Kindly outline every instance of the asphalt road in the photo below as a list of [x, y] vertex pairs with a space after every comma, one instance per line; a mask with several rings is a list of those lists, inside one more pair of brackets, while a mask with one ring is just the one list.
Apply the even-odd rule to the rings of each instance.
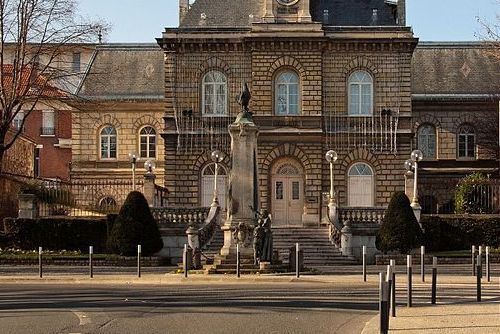
[[326, 284], [306, 283], [256, 283], [258, 284], [178, 285], [144, 286], [128, 285], [111, 286], [103, 285], [6, 284], [0, 287], [0, 334], [94, 333], [215, 333], [219, 334], [268, 333], [343, 333], [360, 333], [366, 322], [376, 314], [378, 293], [375, 288], [361, 287], [347, 289]]

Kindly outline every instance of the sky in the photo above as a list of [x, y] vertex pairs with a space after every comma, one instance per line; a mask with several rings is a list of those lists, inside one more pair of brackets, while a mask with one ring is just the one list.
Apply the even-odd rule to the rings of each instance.
[[[406, 0], [407, 6], [407, 24], [412, 26], [415, 35], [424, 41], [476, 41], [481, 33], [481, 25], [476, 21], [478, 17], [490, 22], [494, 22], [498, 20], [496, 16], [500, 14], [500, 0]], [[102, 19], [111, 24], [111, 30], [105, 38], [105, 42], [149, 42], [154, 43], [156, 37], [160, 37], [165, 27], [176, 27], [178, 23], [178, 0], [80, 0], [80, 13], [86, 17]]]

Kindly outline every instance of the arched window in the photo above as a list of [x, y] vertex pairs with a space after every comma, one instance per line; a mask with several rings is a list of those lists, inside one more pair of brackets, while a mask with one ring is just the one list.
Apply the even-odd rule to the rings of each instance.
[[424, 158], [436, 158], [436, 130], [434, 126], [430, 124], [424, 124], [418, 128], [417, 135], [418, 144], [418, 148], [423, 154]]
[[148, 126], [142, 128], [139, 135], [140, 139], [140, 158], [156, 158], [156, 133], [155, 128]]
[[202, 106], [203, 110], [203, 115], [210, 116], [216, 116], [227, 115], [227, 78], [222, 72], [218, 71], [209, 71], [203, 78], [203, 88], [202, 86], [203, 100]]
[[111, 197], [107, 196], [109, 197], [103, 197], [103, 198], [99, 200], [98, 205], [99, 210], [102, 212], [112, 212], [116, 211], [117, 207], [117, 204], [115, 199]]
[[278, 74], [275, 80], [275, 109], [277, 115], [282, 115], [286, 116], [291, 115], [299, 115], [300, 113], [299, 102], [300, 104], [300, 95], [299, 78], [297, 74], [293, 71], [284, 71]]
[[352, 165], [348, 172], [348, 205], [352, 207], [370, 207], [374, 205], [374, 176], [372, 168], [367, 163], [357, 163]]
[[348, 111], [349, 115], [354, 116], [363, 116], [372, 115], [373, 111], [373, 78], [368, 72], [364, 71], [356, 71], [350, 75], [348, 83], [348, 90], [349, 102]]
[[457, 134], [457, 148], [458, 158], [475, 158], [475, 147], [476, 139], [475, 130], [470, 124], [464, 124], [459, 127]]
[[100, 155], [101, 159], [116, 159], [117, 155], [117, 134], [116, 129], [112, 126], [106, 126], [101, 130], [100, 135]]
[[[215, 163], [210, 163], [203, 168], [201, 174], [201, 206], [205, 207], [209, 207], [211, 204], [213, 199], [214, 189], [215, 167]], [[218, 200], [221, 207], [223, 209], [225, 208], [226, 194], [226, 187], [227, 173], [225, 168], [220, 164], [218, 164], [217, 179], [217, 190]]]

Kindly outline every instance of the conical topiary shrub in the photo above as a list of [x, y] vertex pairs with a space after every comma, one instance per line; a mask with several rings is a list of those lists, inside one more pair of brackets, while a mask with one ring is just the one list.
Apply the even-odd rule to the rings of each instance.
[[407, 254], [412, 249], [422, 244], [423, 238], [423, 234], [410, 205], [409, 199], [404, 192], [396, 192], [392, 197], [377, 235], [376, 244], [377, 248], [383, 252], [394, 251], [398, 251], [403, 254]]
[[141, 244], [143, 256], [149, 256], [158, 251], [164, 246], [157, 226], [152, 215], [147, 202], [143, 194], [137, 191], [132, 191], [127, 197], [115, 221], [108, 239], [107, 244], [109, 251], [115, 254], [130, 256], [137, 254], [137, 245]]

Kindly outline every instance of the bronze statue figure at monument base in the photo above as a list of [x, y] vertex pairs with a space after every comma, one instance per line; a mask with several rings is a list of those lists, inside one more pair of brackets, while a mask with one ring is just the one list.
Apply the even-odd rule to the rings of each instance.
[[257, 224], [254, 229], [253, 236], [254, 262], [255, 265], [257, 265], [261, 262], [272, 262], [273, 252], [273, 242], [271, 226], [272, 221], [270, 215], [266, 209], [261, 209], [260, 212], [255, 212], [258, 219]]

